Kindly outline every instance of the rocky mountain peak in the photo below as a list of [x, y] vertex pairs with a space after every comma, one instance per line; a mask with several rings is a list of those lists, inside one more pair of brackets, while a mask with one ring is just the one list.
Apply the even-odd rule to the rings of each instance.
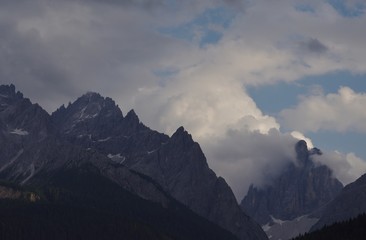
[[49, 117], [48, 113], [37, 104], [33, 104], [28, 98], [24, 98], [22, 93], [17, 92], [14, 85], [0, 85], [0, 122], [4, 122], [6, 127], [2, 130], [5, 132], [8, 132], [15, 136], [36, 136], [41, 138], [45, 137], [50, 129], [49, 121]]
[[[2, 103], [1, 106], [4, 106], [13, 102], [16, 101], [24, 99], [23, 94], [18, 91], [17, 93], [15, 87], [12, 83], [11, 85], [1, 85], [0, 88], [0, 102]], [[29, 103], [30, 103], [30, 101], [26, 101]], [[29, 100], [27, 99], [25, 99], [25, 100]]]
[[192, 137], [191, 134], [187, 133], [189, 132], [185, 130], [183, 126], [182, 126], [180, 127], [179, 127], [171, 137], [173, 139], [181, 139], [187, 142], [194, 142]]
[[103, 101], [105, 98], [98, 93], [90, 91], [84, 94], [80, 97], [78, 98], [80, 99], [84, 99], [82, 100], [90, 102], [99, 101]]
[[91, 109], [89, 108], [95, 108], [99, 111], [106, 108], [115, 110], [120, 111], [120, 110], [116, 104], [111, 98], [102, 96], [98, 93], [92, 92], [87, 92], [87, 93], [78, 98], [74, 103], [70, 104], [67, 108], [74, 107], [72, 108], [76, 108], [82, 110], [85, 108]]
[[122, 112], [111, 98], [105, 98], [98, 93], [92, 92], [88, 92], [80, 97], [74, 102], [70, 104], [65, 108], [63, 105], [52, 114], [52, 116], [55, 122], [65, 124], [63, 123], [67, 120], [72, 126], [81, 122], [92, 122], [98, 119], [102, 118], [104, 119], [113, 117], [117, 117], [122, 118]]
[[82, 108], [93, 106], [93, 105], [96, 106], [100, 107], [102, 103], [103, 103], [105, 99], [100, 94], [92, 92], [88, 92], [80, 97], [75, 101], [73, 105], [78, 107], [80, 109], [84, 109]]
[[0, 93], [2, 96], [2, 97], [6, 96], [10, 96], [15, 94], [15, 87], [12, 83], [11, 85], [1, 85], [0, 88]]
[[308, 147], [306, 141], [302, 140], [301, 140], [297, 142], [295, 146], [296, 156], [297, 154], [297, 159], [298, 159], [300, 163], [305, 164], [309, 159], [309, 152]]
[[139, 123], [140, 122], [139, 118], [134, 110], [135, 109], [131, 109], [127, 114], [125, 117], [125, 120], [131, 122]]
[[0, 92], [1, 96], [0, 97], [12, 97], [17, 96], [19, 98], [23, 98], [23, 94], [22, 93], [18, 91], [16, 93], [16, 89], [14, 85], [12, 84], [8, 85], [1, 85], [0, 88]]
[[317, 148], [311, 148], [313, 149], [309, 150], [309, 154], [310, 156], [313, 155], [322, 155], [323, 154], [321, 150]]
[[305, 167], [304, 166], [308, 168], [314, 167], [314, 164], [312, 160], [311, 161], [311, 156], [316, 155], [322, 155], [322, 154], [321, 150], [317, 148], [313, 148], [309, 150], [306, 142], [307, 141], [301, 140], [297, 142], [295, 146], [296, 157], [298, 161], [297, 160], [297, 164], [301, 167]]
[[195, 143], [191, 135], [181, 126], [176, 131], [171, 137], [171, 141], [176, 145], [178, 145], [184, 148], [189, 148], [195, 144]]
[[142, 123], [141, 122], [138, 116], [134, 110], [132, 108], [127, 114], [123, 120], [123, 127], [125, 134], [131, 135], [134, 131], [135, 133], [137, 132], [146, 131], [148, 128]]

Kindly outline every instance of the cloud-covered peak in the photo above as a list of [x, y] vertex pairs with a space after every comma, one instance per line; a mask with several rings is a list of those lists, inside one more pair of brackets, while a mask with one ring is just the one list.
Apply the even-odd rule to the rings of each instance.
[[315, 148], [314, 147], [314, 146], [310, 138], [305, 137], [303, 134], [297, 131], [292, 131], [291, 134], [293, 137], [299, 140], [304, 140], [306, 143], [309, 149]]

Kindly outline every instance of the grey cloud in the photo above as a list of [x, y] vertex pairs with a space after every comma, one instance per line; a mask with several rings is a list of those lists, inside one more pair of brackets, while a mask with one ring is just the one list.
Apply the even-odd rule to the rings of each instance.
[[263, 186], [267, 184], [282, 171], [285, 164], [295, 159], [295, 152], [294, 148], [295, 144], [298, 140], [287, 134], [283, 134], [274, 129], [267, 134], [262, 134], [258, 132], [237, 131], [229, 130], [225, 136], [220, 137], [216, 140], [209, 140], [201, 142], [205, 153], [206, 152], [209, 163], [218, 174], [225, 177], [239, 201], [244, 197], [251, 182], [257, 186]]
[[102, 0], [104, 1], [98, 0], [65, 0], [74, 3], [83, 3], [87, 4], [96, 3], [100, 5], [104, 5], [106, 4], [118, 6], [131, 7], [137, 7], [146, 9], [150, 10], [155, 8], [164, 6], [166, 1], [164, 0]]
[[123, 1], [129, 4], [141, 5], [135, 9], [126, 9], [123, 4], [117, 8], [108, 4], [101, 8], [102, 0], [97, 4], [85, 4], [89, 1], [73, 1], [66, 0], [57, 2], [51, 1], [37, 1], [27, 9], [28, 2], [15, 4], [15, 1], [1, 1], [0, 18], [1, 22], [0, 29], [0, 84], [13, 83], [26, 95], [42, 105], [49, 111], [53, 111], [60, 105], [89, 90], [100, 92], [105, 95], [110, 96], [121, 102], [131, 99], [141, 86], [152, 86], [158, 81], [152, 72], [164, 58], [167, 52], [173, 53], [180, 50], [179, 43], [171, 39], [155, 33], [153, 29], [146, 28], [147, 22], [155, 21], [153, 17], [144, 13], [146, 6], [158, 5], [160, 1]]
[[331, 168], [335, 177], [339, 179], [344, 185], [346, 185], [356, 180], [360, 176], [366, 172], [366, 162], [362, 159], [358, 157], [353, 153], [344, 154], [339, 152], [326, 152], [319, 156], [315, 155], [314, 158], [315, 161], [321, 164], [324, 164]]
[[340, 132], [357, 132], [366, 133], [366, 128], [365, 123], [366, 119], [366, 115], [364, 112], [364, 107], [366, 103], [366, 95], [362, 92], [356, 92], [348, 87], [340, 87], [337, 93], [329, 93], [325, 95], [321, 93], [317, 95], [311, 95], [301, 98], [299, 102], [295, 107], [282, 110], [279, 115], [282, 126], [291, 129], [295, 129], [304, 132], [315, 132], [322, 130]]
[[16, 23], [9, 21], [0, 25], [0, 83], [12, 83], [18, 86], [20, 90], [37, 102], [42, 102], [47, 99], [52, 102], [53, 97], [58, 94], [64, 95], [68, 93], [72, 94], [74, 88], [72, 82], [69, 81], [69, 77], [63, 69], [53, 63], [53, 57], [49, 55], [47, 50], [42, 41], [39, 34], [36, 30], [30, 30], [21, 34], [16, 28]]
[[307, 52], [312, 53], [317, 53], [321, 54], [326, 53], [329, 49], [327, 46], [317, 39], [313, 38], [308, 39], [310, 40], [304, 41], [299, 43], [301, 49]]
[[242, 12], [245, 12], [249, 7], [253, 5], [253, 1], [251, 0], [221, 0], [224, 4]]

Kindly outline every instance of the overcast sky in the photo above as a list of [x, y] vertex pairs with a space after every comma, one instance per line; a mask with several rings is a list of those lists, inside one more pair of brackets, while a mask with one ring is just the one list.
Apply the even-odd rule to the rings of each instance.
[[294, 158], [293, 146], [297, 138], [306, 138], [310, 146], [315, 145], [326, 153], [316, 160], [328, 164], [343, 183], [349, 183], [366, 171], [366, 110], [366, 5], [364, 0], [254, 0], [202, 0], [198, 1], [150, 0], [42, 0], [26, 1], [0, 0], [0, 84], [12, 83], [34, 102], [38, 103], [51, 113], [62, 104], [66, 104], [88, 91], [94, 91], [113, 98], [125, 114], [133, 107], [145, 125], [170, 135], [182, 124], [201, 145], [207, 157], [209, 165], [231, 185], [238, 199], [244, 196], [250, 183], [263, 185], [278, 173], [286, 162]]

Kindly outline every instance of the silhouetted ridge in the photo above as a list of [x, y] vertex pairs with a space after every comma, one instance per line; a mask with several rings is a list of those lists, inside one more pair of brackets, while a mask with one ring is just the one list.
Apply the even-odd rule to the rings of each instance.
[[176, 145], [181, 146], [185, 148], [188, 148], [197, 143], [194, 142], [191, 135], [183, 128], [185, 127], [179, 127], [173, 135], [172, 134], [171, 141]]
[[21, 99], [23, 98], [23, 94], [22, 93], [18, 91], [16, 92], [15, 86], [12, 84], [8, 85], [0, 85], [0, 98], [12, 98]]
[[135, 122], [139, 123], [140, 122], [139, 118], [136, 113], [132, 108], [127, 114], [125, 117], [126, 120], [128, 121]]

